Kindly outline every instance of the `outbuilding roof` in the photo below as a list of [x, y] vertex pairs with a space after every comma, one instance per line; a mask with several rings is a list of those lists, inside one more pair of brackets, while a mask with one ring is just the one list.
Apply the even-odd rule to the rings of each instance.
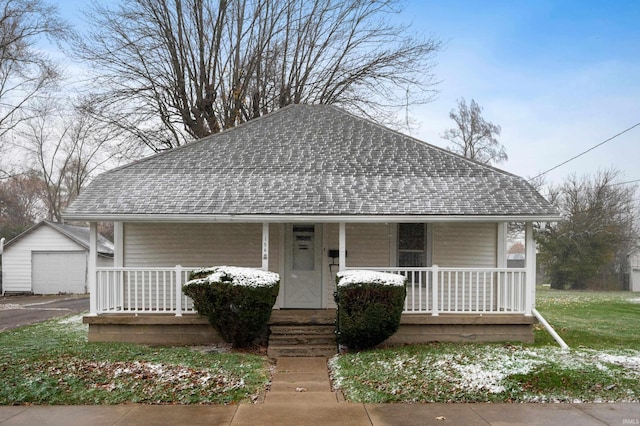
[[[36, 230], [44, 226], [48, 226], [75, 242], [87, 250], [89, 250], [90, 232], [88, 227], [84, 227], [43, 220], [17, 236], [7, 243], [4, 247], [5, 249], [9, 247], [31, 234]], [[112, 242], [102, 235], [98, 233], [97, 240], [97, 253], [104, 257], [113, 257], [114, 253], [114, 247]]]
[[555, 218], [559, 213], [524, 179], [496, 168], [478, 163], [354, 115], [331, 105], [292, 105], [231, 129], [107, 172], [96, 177], [67, 210], [64, 216], [70, 219], [136, 220], [262, 216], [321, 216], [326, 217], [371, 216], [456, 216], [485, 217], [494, 216]]

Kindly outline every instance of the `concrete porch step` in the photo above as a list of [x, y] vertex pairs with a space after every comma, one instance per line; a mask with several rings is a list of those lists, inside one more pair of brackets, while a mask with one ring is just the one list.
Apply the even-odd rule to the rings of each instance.
[[269, 346], [283, 346], [306, 345], [335, 345], [335, 336], [332, 335], [328, 336], [297, 335], [274, 335], [272, 334], [269, 339]]
[[269, 323], [270, 329], [268, 355], [275, 357], [326, 357], [334, 355], [337, 351], [335, 336], [335, 321], [336, 311], [331, 309], [315, 310], [295, 309], [297, 310], [277, 310], [272, 313]]
[[270, 325], [307, 325], [311, 324], [316, 325], [335, 325], [336, 313], [336, 309], [284, 309], [280, 310], [273, 310], [269, 322]]
[[331, 345], [305, 345], [283, 346], [275, 346], [270, 344], [268, 348], [268, 356], [273, 357], [331, 357], [337, 353], [337, 347], [335, 344]]
[[295, 326], [291, 325], [272, 325], [271, 330], [272, 334], [289, 335], [334, 335], [335, 330], [335, 326], [304, 325], [299, 325]]

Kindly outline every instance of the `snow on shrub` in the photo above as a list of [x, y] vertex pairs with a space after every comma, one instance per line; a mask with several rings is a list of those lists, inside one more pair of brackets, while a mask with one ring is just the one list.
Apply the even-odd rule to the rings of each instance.
[[405, 277], [393, 274], [362, 270], [351, 270], [337, 273], [337, 288], [334, 296], [338, 306], [337, 331], [337, 341], [351, 349], [359, 350], [373, 347], [381, 343], [396, 332], [399, 326], [406, 296]]
[[227, 266], [219, 266], [194, 271], [189, 275], [190, 280], [183, 288], [183, 292], [193, 300], [195, 309], [203, 316], [207, 317], [209, 321], [226, 341], [231, 343], [236, 347], [245, 347], [251, 345], [258, 337], [266, 337], [266, 327], [279, 291], [279, 274], [258, 269]]
[[362, 285], [363, 283], [367, 285], [373, 284], [397, 286], [404, 286], [407, 278], [401, 275], [381, 272], [368, 270], [349, 270], [336, 273], [338, 280], [337, 285], [339, 286]]
[[266, 287], [278, 285], [280, 279], [277, 273], [254, 268], [227, 266], [217, 266], [219, 267], [205, 268], [192, 271], [189, 278], [190, 280], [199, 279], [203, 279], [209, 282], [231, 282], [235, 285], [254, 287]]

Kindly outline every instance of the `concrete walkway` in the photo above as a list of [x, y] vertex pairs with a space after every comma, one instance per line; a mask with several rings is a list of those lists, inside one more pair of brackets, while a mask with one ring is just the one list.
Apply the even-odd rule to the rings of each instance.
[[285, 425], [289, 426], [306, 425], [400, 425], [404, 426], [421, 425], [567, 425], [640, 425], [640, 404], [364, 404], [344, 402], [340, 394], [332, 392], [325, 358], [280, 358], [277, 362], [271, 388], [261, 403], [229, 406], [180, 406], [128, 405], [106, 406], [36, 406], [0, 407], [0, 425], [20, 425], [57, 426], [90, 425], [94, 426], [111, 425], [234, 425]]

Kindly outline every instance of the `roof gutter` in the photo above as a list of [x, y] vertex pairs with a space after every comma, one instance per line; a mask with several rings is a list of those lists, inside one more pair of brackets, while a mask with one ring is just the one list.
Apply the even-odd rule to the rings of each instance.
[[325, 223], [381, 223], [394, 222], [401, 223], [424, 222], [433, 223], [444, 222], [555, 222], [560, 220], [562, 216], [549, 214], [541, 215], [298, 215], [240, 214], [234, 215], [178, 214], [95, 214], [70, 213], [63, 215], [66, 220], [89, 221], [142, 222], [224, 223], [306, 223], [310, 222]]

